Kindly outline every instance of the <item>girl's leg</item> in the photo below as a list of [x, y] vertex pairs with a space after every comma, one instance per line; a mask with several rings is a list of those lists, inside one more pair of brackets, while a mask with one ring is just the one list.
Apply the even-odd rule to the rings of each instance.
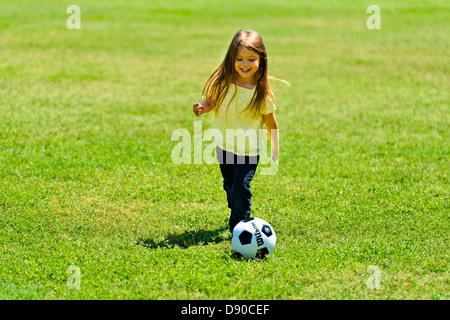
[[234, 164], [234, 173], [233, 182], [231, 190], [231, 194], [234, 204], [234, 206], [231, 211], [229, 226], [232, 233], [233, 228], [242, 220], [250, 218], [251, 210], [251, 201], [252, 193], [250, 188], [250, 184], [256, 171], [259, 160], [259, 157], [245, 157], [245, 163], [241, 164]]
[[[233, 183], [234, 175], [234, 155], [221, 149], [218, 147], [216, 147], [216, 154], [220, 167], [221, 173], [223, 177], [223, 189], [225, 190], [227, 197], [228, 206], [232, 211], [234, 207], [234, 203], [231, 192]], [[233, 157], [230, 159], [230, 155]]]
[[250, 184], [254, 176], [259, 160], [259, 156], [252, 157], [246, 156], [237, 156], [232, 153], [223, 150], [217, 147], [216, 150], [216, 154], [220, 167], [223, 178], [223, 187], [227, 195], [228, 206], [231, 210], [229, 222], [229, 229], [231, 233], [235, 226], [242, 220], [250, 218], [251, 208], [251, 201], [252, 193], [250, 188]]

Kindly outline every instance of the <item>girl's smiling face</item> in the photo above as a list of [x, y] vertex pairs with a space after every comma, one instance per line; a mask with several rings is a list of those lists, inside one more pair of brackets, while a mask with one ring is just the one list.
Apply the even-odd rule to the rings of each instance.
[[260, 58], [259, 54], [255, 52], [244, 47], [240, 46], [238, 49], [235, 61], [235, 69], [238, 75], [237, 81], [245, 83], [252, 83], [255, 81], [254, 76], [258, 70], [260, 62]]

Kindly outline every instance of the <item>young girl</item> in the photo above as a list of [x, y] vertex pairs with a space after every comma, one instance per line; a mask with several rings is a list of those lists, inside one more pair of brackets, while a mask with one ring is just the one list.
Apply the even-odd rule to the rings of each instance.
[[[228, 206], [231, 210], [229, 225], [230, 233], [241, 220], [250, 219], [252, 193], [250, 189], [250, 185], [256, 170], [259, 160], [261, 138], [259, 133], [265, 124], [271, 143], [272, 160], [277, 161], [279, 157], [278, 125], [274, 113], [276, 106], [274, 102], [274, 94], [268, 80], [268, 63], [266, 51], [263, 40], [259, 34], [250, 30], [241, 30], [233, 38], [222, 64], [215, 70], [206, 83], [202, 94], [206, 99], [202, 102], [193, 104], [193, 111], [198, 116], [211, 111], [215, 111], [214, 128], [222, 132], [222, 139], [216, 139], [216, 153], [223, 179], [223, 187], [227, 194]], [[269, 78], [275, 80], [279, 79]]]

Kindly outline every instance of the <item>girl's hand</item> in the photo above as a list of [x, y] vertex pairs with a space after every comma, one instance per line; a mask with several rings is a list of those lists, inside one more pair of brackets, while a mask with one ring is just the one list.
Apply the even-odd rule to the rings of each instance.
[[203, 114], [203, 111], [206, 109], [202, 106], [203, 105], [199, 103], [195, 103], [193, 106], [193, 111], [197, 117], [198, 116], [199, 116]]
[[275, 162], [279, 159], [279, 138], [278, 125], [274, 114], [273, 112], [271, 113], [266, 115], [262, 115], [262, 119], [268, 131], [269, 137], [271, 141], [271, 145], [272, 161]]
[[274, 162], [278, 160], [279, 158], [279, 152], [278, 148], [275, 149], [274, 147], [272, 150], [272, 161], [274, 161]]

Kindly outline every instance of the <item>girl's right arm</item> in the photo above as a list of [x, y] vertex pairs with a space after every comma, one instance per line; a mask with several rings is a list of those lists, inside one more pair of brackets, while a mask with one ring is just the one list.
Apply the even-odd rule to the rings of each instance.
[[203, 102], [199, 103], [195, 103], [193, 106], [193, 112], [197, 115], [195, 116], [199, 116], [202, 114], [210, 112], [213, 108], [207, 98]]

